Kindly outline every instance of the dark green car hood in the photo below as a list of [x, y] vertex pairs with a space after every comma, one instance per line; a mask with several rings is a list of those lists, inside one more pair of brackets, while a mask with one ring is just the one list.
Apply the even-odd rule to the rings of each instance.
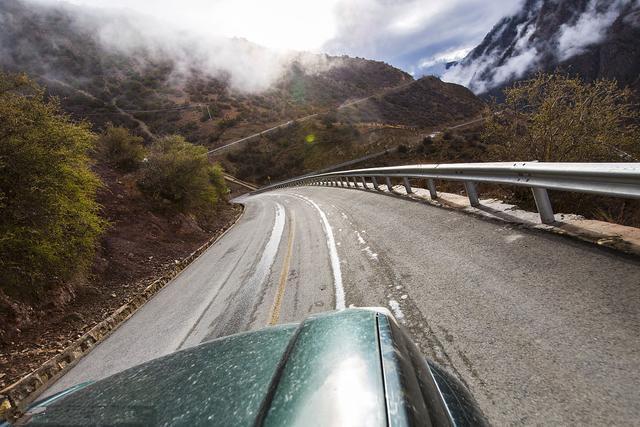
[[145, 363], [86, 386], [80, 386], [32, 406], [23, 420], [32, 425], [296, 425], [304, 426], [325, 425], [401, 426], [416, 425], [484, 425], [483, 418], [462, 386], [436, 366], [427, 363], [408, 336], [398, 326], [389, 312], [383, 309], [351, 309], [311, 316], [298, 325], [284, 325], [222, 338]]
[[[334, 424], [348, 417], [367, 425], [386, 425], [385, 401], [376, 326], [376, 312], [367, 310], [347, 310], [310, 317], [299, 325], [284, 325], [222, 338], [148, 362], [92, 384], [78, 391], [33, 410], [30, 424], [71, 424], [82, 425], [99, 423], [180, 424], [254, 425], [258, 420], [271, 425], [314, 424]], [[360, 400], [356, 406], [352, 400], [355, 396]]]

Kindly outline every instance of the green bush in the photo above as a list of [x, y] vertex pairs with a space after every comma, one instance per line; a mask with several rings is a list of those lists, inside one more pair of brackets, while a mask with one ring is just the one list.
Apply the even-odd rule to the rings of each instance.
[[117, 168], [124, 171], [132, 171], [138, 168], [145, 155], [145, 150], [143, 144], [144, 138], [131, 135], [128, 129], [123, 127], [117, 127], [109, 124], [104, 132], [99, 139], [99, 146], [104, 152], [107, 161]]
[[45, 99], [44, 91], [23, 75], [0, 75], [0, 286], [4, 292], [15, 297], [36, 298], [42, 290], [64, 283], [85, 270], [92, 261], [97, 240], [107, 223], [99, 216], [100, 207], [95, 198], [97, 190], [101, 184], [97, 176], [90, 170], [91, 162], [87, 152], [94, 147], [95, 137], [87, 123], [75, 123], [66, 115], [61, 113], [57, 101]]
[[208, 160], [206, 148], [191, 144], [182, 137], [176, 135], [163, 137], [152, 144], [147, 161], [143, 165], [138, 183], [139, 188], [156, 209], [198, 213], [205, 214], [213, 209], [221, 197], [226, 193], [226, 189], [221, 168], [210, 164]]

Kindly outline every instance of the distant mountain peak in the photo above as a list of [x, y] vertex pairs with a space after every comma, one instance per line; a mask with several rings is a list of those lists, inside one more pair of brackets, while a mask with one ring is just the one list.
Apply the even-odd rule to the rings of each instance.
[[637, 42], [640, 38], [640, 5], [638, 0], [526, 0], [519, 12], [498, 22], [479, 45], [468, 54], [462, 61], [448, 68], [443, 76], [444, 80], [465, 85], [477, 93], [484, 93], [503, 86], [539, 70], [551, 71], [558, 67], [569, 72], [578, 74], [589, 80], [601, 77], [616, 78], [624, 84], [637, 85], [638, 72], [640, 68], [640, 57]]

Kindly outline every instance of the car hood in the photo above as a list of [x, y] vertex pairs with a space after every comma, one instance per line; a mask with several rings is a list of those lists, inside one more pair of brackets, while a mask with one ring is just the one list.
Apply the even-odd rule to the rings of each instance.
[[338, 424], [387, 425], [385, 393], [376, 312], [365, 309], [353, 309], [312, 316], [297, 325], [284, 325], [222, 338], [145, 363], [86, 386], [74, 393], [64, 395], [59, 399], [50, 399], [28, 411], [29, 424], [40, 425], [62, 424], [66, 425], [135, 424], [200, 424], [204, 421], [219, 425], [291, 425]]

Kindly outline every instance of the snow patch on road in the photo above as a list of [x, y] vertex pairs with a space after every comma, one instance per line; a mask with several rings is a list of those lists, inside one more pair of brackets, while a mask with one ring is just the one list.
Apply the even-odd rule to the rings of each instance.
[[[370, 247], [371, 246], [367, 246], [361, 250], [366, 253], [369, 258], [373, 260], [378, 261], [378, 254], [373, 252]], [[365, 245], [367, 243], [366, 242], [358, 231], [355, 231], [358, 241], [361, 245]], [[364, 229], [362, 232], [365, 233]]]
[[315, 202], [304, 196], [296, 194], [295, 196], [305, 201], [314, 207], [318, 212], [321, 218], [326, 237], [331, 263], [334, 279], [336, 309], [340, 310], [345, 309], [345, 293], [342, 282], [342, 277], [340, 265], [340, 262], [337, 251], [337, 246], [334, 238], [332, 229], [325, 214]]
[[268, 273], [272, 266], [276, 256], [284, 230], [286, 216], [284, 207], [280, 204], [276, 203], [275, 219], [271, 234], [255, 270], [248, 283], [252, 283], [255, 286], [259, 286], [266, 280]]
[[366, 253], [369, 258], [373, 260], [378, 261], [378, 254], [373, 252], [370, 248], [369, 246], [368, 246], [361, 250], [364, 251]]
[[399, 322], [404, 323], [405, 323], [405, 318], [404, 314], [401, 309], [400, 306], [399, 302], [393, 299], [389, 300], [389, 306], [393, 312], [395, 317]]

